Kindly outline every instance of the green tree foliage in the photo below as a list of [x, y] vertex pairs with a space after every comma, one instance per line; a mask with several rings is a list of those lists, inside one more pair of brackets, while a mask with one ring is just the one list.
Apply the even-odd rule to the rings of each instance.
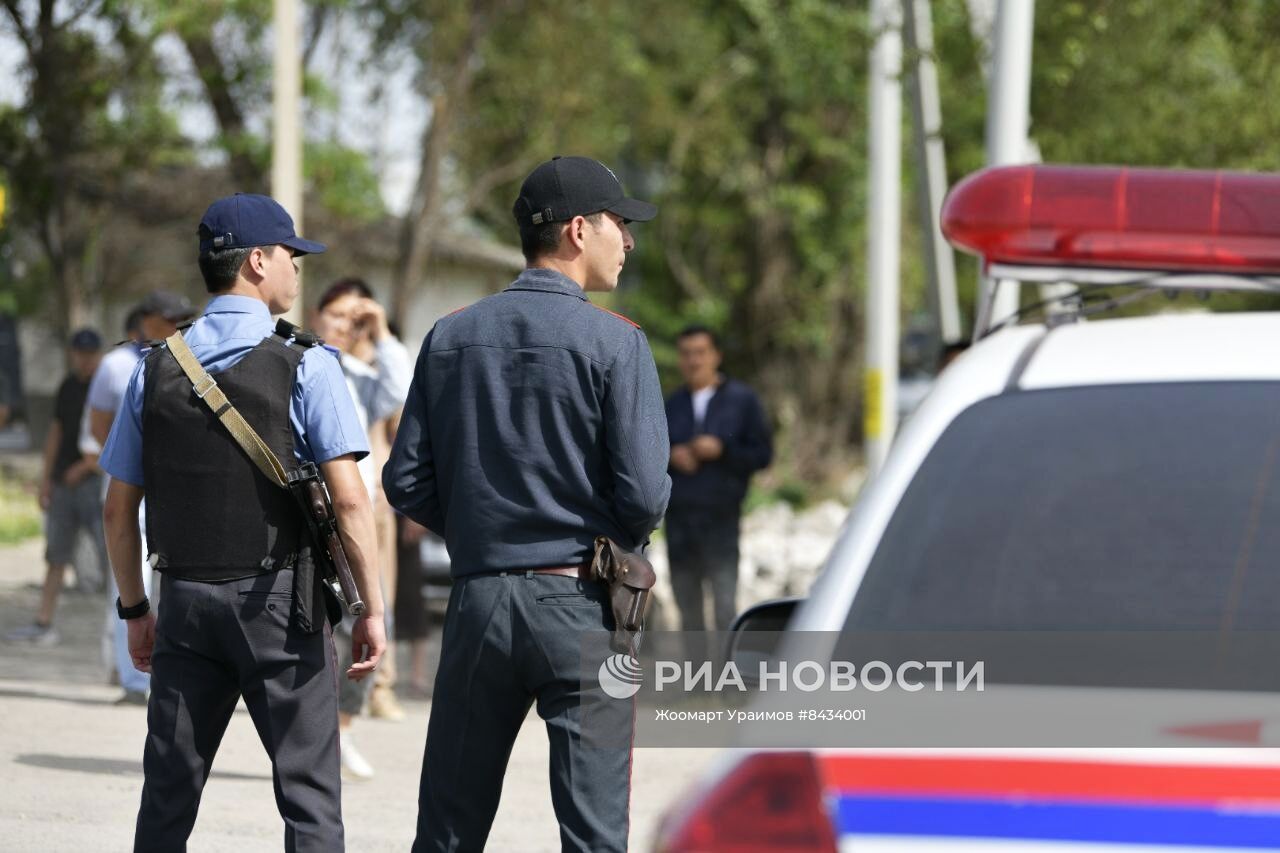
[[[235, 190], [268, 193], [271, 151], [270, 130], [272, 68], [272, 4], [248, 0], [132, 0], [156, 32], [173, 33], [183, 45], [218, 128], [216, 144], [226, 156]], [[305, 140], [304, 170], [308, 187], [325, 208], [342, 217], [365, 223], [384, 214], [375, 176], [366, 156], [335, 139], [311, 137]], [[304, 72], [315, 55], [318, 43], [335, 15], [350, 7], [348, 0], [315, 0], [307, 5], [308, 25], [303, 48]], [[316, 73], [303, 74], [304, 115], [311, 117], [333, 112], [338, 106], [330, 83]]]
[[864, 13], [856, 6], [814, 2], [789, 3], [708, 4], [699, 10], [703, 62], [691, 67], [659, 52], [665, 47], [658, 39], [643, 48], [657, 67], [679, 67], [683, 72], [675, 90], [699, 109], [689, 120], [649, 129], [650, 145], [662, 152], [667, 166], [663, 216], [651, 230], [644, 301], [635, 306], [647, 323], [671, 316], [698, 316], [721, 321], [731, 366], [756, 383], [773, 405], [773, 414], [788, 436], [789, 462], [807, 475], [822, 471], [850, 445], [858, 419], [857, 366], [859, 350], [865, 195], [865, 71], [869, 41]]
[[[473, 197], [476, 184], [490, 190], [469, 209], [498, 233], [512, 233], [510, 206], [524, 172], [553, 153], [584, 153], [612, 163], [636, 194], [654, 196], [663, 209], [657, 221], [637, 228], [639, 246], [620, 302], [649, 328], [662, 362], [671, 363], [670, 335], [691, 318], [722, 325], [734, 371], [757, 383], [774, 404], [774, 413], [792, 432], [797, 465], [811, 472], [849, 445], [857, 419], [858, 287], [864, 178], [865, 18], [860, 8], [815, 0], [782, 4], [750, 0], [728, 3], [658, 1], [646, 4], [606, 2], [559, 7], [553, 15], [537, 4], [512, 4], [491, 21], [474, 50], [465, 107], [455, 119], [447, 148], [456, 185]], [[466, 27], [412, 30], [424, 69], [443, 60]]]
[[[185, 70], [159, 58], [158, 41], [171, 34], [183, 45], [198, 81], [194, 88], [217, 122], [213, 153], [225, 155], [228, 175], [216, 191], [267, 191], [270, 150], [270, 4], [237, 0], [41, 0], [33, 4], [7, 0], [0, 11], [0, 29], [22, 49], [19, 102], [0, 108], [0, 169], [9, 191], [1, 282], [8, 284], [4, 308], [43, 312], [58, 332], [80, 324], [102, 293], [128, 291], [137, 262], [122, 262], [121, 230], [127, 225], [131, 242], [192, 216], [191, 200], [183, 188], [202, 167], [200, 146], [180, 133], [176, 112], [190, 106], [171, 94]], [[307, 138], [306, 175], [311, 196], [339, 217], [366, 223], [385, 214], [369, 158], [331, 138]], [[312, 4], [306, 51], [310, 57], [331, 11], [346, 6], [345, 0]], [[306, 78], [310, 113], [332, 111], [335, 99], [315, 75]]]
[[[811, 479], [835, 468], [857, 441], [866, 224], [866, 67], [871, 40], [864, 5], [815, 0], [599, 2], [554, 8], [529, 2], [374, 0], [365, 6], [379, 23], [383, 45], [404, 47], [419, 64], [424, 94], [437, 98], [460, 66], [467, 76], [465, 90], [452, 97], [447, 139], [436, 139], [434, 188], [500, 234], [511, 234], [509, 206], [526, 169], [555, 152], [592, 154], [616, 166], [633, 191], [660, 203], [659, 219], [637, 228], [638, 246], [616, 301], [646, 326], [668, 383], [673, 381], [671, 336], [688, 321], [710, 322], [724, 330], [729, 369], [760, 386], [784, 435], [783, 464]], [[1259, 107], [1275, 76], [1277, 15], [1266, 0], [1138, 0], [1038, 3], [1031, 129], [1046, 161], [1275, 169], [1278, 112]], [[983, 45], [974, 35], [965, 0], [934, 0], [933, 10], [950, 178], [956, 180], [984, 163], [985, 93]], [[920, 239], [907, 194], [902, 308], [908, 317], [925, 309], [923, 267], [913, 252]], [[972, 316], [977, 264], [962, 257], [959, 270], [963, 314]], [[917, 178], [907, 161], [904, 191]], [[438, 214], [426, 228], [444, 227]]]
[[172, 118], [160, 106], [161, 73], [153, 52], [153, 38], [137, 24], [122, 2], [61, 3], [42, 0], [37, 4], [5, 3], [0, 19], [22, 48], [23, 97], [15, 106], [0, 107], [0, 165], [9, 189], [6, 228], [28, 234], [38, 249], [11, 260], [9, 274], [22, 270], [14, 288], [27, 294], [20, 304], [42, 295], [50, 300], [55, 327], [63, 331], [80, 320], [102, 285], [99, 235], [104, 221], [112, 215], [109, 208], [134, 172], [183, 159], [183, 145]]
[[[1280, 171], [1280, 112], [1270, 105], [1269, 95], [1280, 81], [1280, 8], [1270, 0], [1204, 0], [1109, 2], [1094, 1], [1041, 4], [1034, 49], [1038, 58], [1033, 77], [1033, 132], [1047, 161], [1255, 171]], [[1280, 309], [1280, 299], [1271, 295], [1217, 294], [1205, 305], [1213, 310]], [[1198, 297], [1186, 293], [1177, 302], [1191, 305]], [[1144, 313], [1142, 305], [1128, 313]]]
[[1036, 61], [1033, 77], [1033, 132], [1047, 160], [1204, 168], [1280, 169], [1280, 111], [1266, 107], [1267, 96], [1277, 79], [1276, 40], [1280, 33], [1276, 4], [1267, 0], [1205, 0], [1106, 2], [1041, 3], [1034, 48]]
[[[431, 265], [431, 238], [466, 217], [514, 240], [510, 209], [520, 179], [533, 165], [556, 153], [584, 153], [613, 164], [633, 192], [660, 204], [659, 219], [636, 228], [638, 244], [613, 303], [645, 325], [669, 385], [674, 380], [671, 338], [688, 321], [710, 322], [723, 330], [729, 370], [759, 386], [782, 433], [781, 467], [810, 481], [837, 469], [857, 444], [866, 232], [866, 67], [871, 41], [865, 3], [834, 0], [610, 0], [554, 5], [528, 0], [326, 0], [307, 4], [307, 55], [335, 15], [362, 26], [375, 48], [359, 72], [375, 75], [410, 62], [428, 123], [412, 203], [401, 225], [397, 304], [401, 308]], [[218, 124], [217, 144], [239, 184], [264, 187], [269, 149], [269, 5], [248, 0], [6, 0], [1, 19], [27, 50], [22, 104], [0, 113], [0, 161], [11, 187], [11, 223], [40, 242], [39, 276], [58, 282], [60, 313], [93, 276], [95, 217], [124, 182], [192, 157], [160, 95], [165, 75], [154, 58], [153, 42], [164, 32], [179, 37]], [[1046, 161], [1280, 170], [1280, 112], [1268, 106], [1280, 61], [1280, 20], [1274, 0], [1058, 0], [1036, 4], [1031, 133]], [[932, 6], [949, 176], [953, 182], [984, 164], [984, 46], [974, 35], [967, 0], [934, 0]], [[349, 218], [374, 219], [382, 208], [367, 159], [332, 139], [309, 138], [307, 169], [313, 199]], [[909, 317], [925, 309], [910, 157], [905, 159], [903, 313]], [[312, 113], [336, 108], [331, 85], [312, 64], [307, 86]], [[964, 257], [959, 267], [963, 315], [971, 317], [976, 265]], [[1214, 297], [1226, 308], [1265, 304], [1266, 300]]]

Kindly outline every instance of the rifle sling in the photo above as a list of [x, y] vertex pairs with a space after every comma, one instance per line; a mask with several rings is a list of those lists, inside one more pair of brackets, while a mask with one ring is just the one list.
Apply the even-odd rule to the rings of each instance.
[[184, 340], [181, 332], [176, 332], [166, 340], [168, 349], [193, 385], [193, 389], [228, 431], [232, 437], [267, 478], [280, 488], [288, 489], [288, 476], [279, 459], [231, 403], [212, 376], [205, 370]]

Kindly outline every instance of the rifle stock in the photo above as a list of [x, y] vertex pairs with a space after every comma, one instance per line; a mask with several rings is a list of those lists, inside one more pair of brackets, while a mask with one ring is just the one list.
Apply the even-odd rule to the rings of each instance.
[[362, 615], [366, 607], [361, 598], [353, 577], [332, 509], [322, 485], [318, 482], [312, 482], [310, 486], [311, 490], [321, 492], [325, 515], [328, 520], [324, 530], [324, 544], [334, 567], [335, 573], [350, 614], [354, 616]]
[[301, 505], [316, 551], [316, 563], [326, 577], [326, 581], [336, 580], [349, 613], [354, 616], [363, 615], [365, 608], [352, 574], [329, 495], [317, 467], [311, 463], [306, 463], [290, 475], [290, 488]]

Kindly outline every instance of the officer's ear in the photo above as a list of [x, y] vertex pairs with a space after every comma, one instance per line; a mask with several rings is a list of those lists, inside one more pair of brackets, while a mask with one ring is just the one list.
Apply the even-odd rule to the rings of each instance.
[[267, 252], [270, 250], [266, 247], [254, 247], [246, 258], [243, 271], [252, 274], [246, 277], [252, 280], [259, 280], [266, 277], [266, 269], [268, 261]]
[[585, 245], [586, 234], [586, 230], [590, 224], [585, 216], [579, 215], [574, 217], [568, 223], [565, 230], [563, 240], [568, 240], [573, 247], [578, 251], [582, 251]]

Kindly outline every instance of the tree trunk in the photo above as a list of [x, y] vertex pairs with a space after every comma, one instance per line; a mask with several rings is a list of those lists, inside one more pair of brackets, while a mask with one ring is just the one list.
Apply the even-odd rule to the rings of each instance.
[[265, 171], [253, 159], [246, 147], [247, 138], [244, 114], [234, 96], [224, 66], [214, 47], [210, 33], [206, 31], [198, 34], [181, 33], [181, 38], [203, 84], [229, 155], [231, 172], [239, 188], [246, 192], [268, 192], [268, 183]]
[[444, 190], [441, 174], [451, 149], [453, 128], [457, 118], [466, 107], [477, 68], [480, 47], [497, 17], [515, 11], [521, 5], [513, 0], [472, 0], [467, 16], [466, 28], [450, 65], [439, 85], [439, 91], [431, 99], [432, 113], [429, 125], [424, 132], [419, 174], [413, 199], [401, 227], [399, 258], [392, 286], [390, 317], [395, 323], [404, 324], [413, 290], [421, 285], [431, 258], [431, 242], [438, 229]]
[[67, 67], [63, 34], [54, 21], [55, 0], [41, 0], [35, 24], [26, 39], [29, 63], [33, 73], [31, 103], [45, 155], [42, 160], [40, 193], [32, 200], [37, 208], [39, 239], [48, 263], [50, 292], [57, 308], [53, 321], [54, 332], [63, 340], [73, 324], [83, 320], [83, 294], [76, 264], [78, 246], [84, 241], [76, 239], [73, 219], [74, 169], [77, 121], [82, 117], [73, 114], [58, 96], [65, 84], [63, 69]]
[[419, 176], [411, 206], [402, 223], [399, 255], [391, 298], [390, 318], [402, 327], [406, 320], [412, 291], [421, 284], [430, 258], [432, 236], [437, 227], [442, 198], [441, 171], [449, 149], [449, 141], [456, 103], [447, 89], [432, 97], [432, 115], [423, 139]]
[[[787, 435], [780, 468], [788, 470], [805, 482], [823, 486], [853, 458], [853, 440], [859, 412], [856, 359], [856, 309], [847, 271], [817, 286], [817, 293], [800, 295], [795, 288], [797, 249], [788, 219], [767, 205], [751, 219], [753, 282], [744, 310], [735, 320], [736, 327], [748, 329], [749, 361], [765, 398], [770, 400], [780, 433]], [[752, 194], [760, 200], [794, 176], [793, 165], [788, 163], [788, 137], [784, 122], [785, 105], [775, 104], [758, 128], [760, 179]], [[822, 315], [816, 317], [809, 306], [814, 298], [822, 301]], [[813, 339], [814, 328], [820, 328], [824, 339]]]

